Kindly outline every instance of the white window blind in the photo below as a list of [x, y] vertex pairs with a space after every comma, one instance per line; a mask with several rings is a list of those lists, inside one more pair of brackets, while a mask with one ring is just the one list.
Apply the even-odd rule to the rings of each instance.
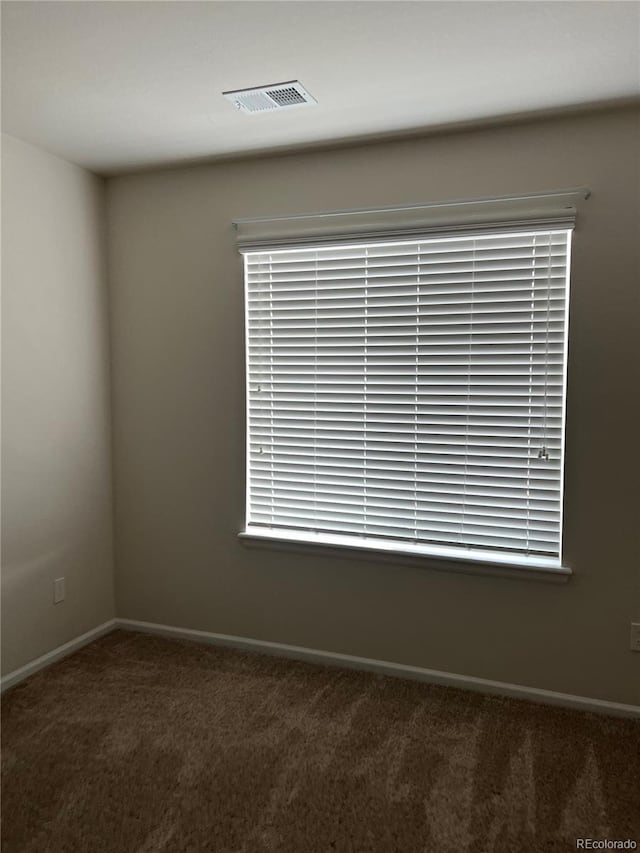
[[376, 541], [387, 550], [411, 542], [440, 555], [464, 551], [484, 555], [538, 555], [560, 560], [564, 405], [570, 227], [554, 227], [311, 247], [245, 251], [248, 428], [247, 529], [330, 541], [337, 535], [345, 544]]

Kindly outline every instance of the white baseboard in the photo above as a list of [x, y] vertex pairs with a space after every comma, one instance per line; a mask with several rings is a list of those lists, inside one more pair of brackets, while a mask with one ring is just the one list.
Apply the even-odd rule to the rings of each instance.
[[0, 691], [3, 692], [38, 671], [67, 656], [100, 637], [110, 632], [116, 628], [118, 619], [111, 619], [83, 634], [60, 646], [0, 678]]
[[521, 699], [578, 710], [623, 717], [640, 719], [640, 706], [619, 703], [480, 678], [390, 662], [278, 643], [127, 619], [116, 619], [117, 626], [123, 629], [168, 637], [185, 639], [213, 645], [252, 651], [305, 661], [376, 673], [495, 695]]
[[108, 621], [2, 677], [0, 687], [3, 692], [33, 674], [117, 628], [175, 638], [185, 639], [217, 646], [234, 648], [310, 662], [370, 672], [495, 695], [523, 699], [540, 703], [603, 714], [640, 719], [640, 706], [619, 703], [480, 678], [385, 661], [273, 642], [127, 619], [116, 618]]

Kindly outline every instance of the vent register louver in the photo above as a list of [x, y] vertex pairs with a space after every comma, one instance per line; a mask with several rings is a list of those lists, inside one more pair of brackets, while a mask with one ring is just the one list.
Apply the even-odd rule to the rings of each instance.
[[297, 80], [283, 83], [241, 90], [223, 92], [224, 97], [232, 103], [239, 110], [246, 113], [253, 113], [274, 110], [288, 109], [294, 107], [313, 105], [318, 103]]

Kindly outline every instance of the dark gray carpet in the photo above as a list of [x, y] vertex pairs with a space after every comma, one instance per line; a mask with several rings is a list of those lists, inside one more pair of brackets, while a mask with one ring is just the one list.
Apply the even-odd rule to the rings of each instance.
[[266, 853], [507, 853], [576, 850], [576, 837], [640, 840], [640, 726], [638, 722], [586, 714], [400, 680], [117, 631], [10, 690], [3, 699], [2, 850], [7, 853]]

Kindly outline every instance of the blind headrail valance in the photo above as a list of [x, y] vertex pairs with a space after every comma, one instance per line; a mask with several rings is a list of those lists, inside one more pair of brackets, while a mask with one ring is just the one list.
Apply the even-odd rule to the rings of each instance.
[[591, 191], [585, 187], [568, 189], [514, 196], [465, 199], [372, 209], [327, 211], [320, 213], [237, 219], [233, 221], [239, 251], [251, 251], [267, 247], [282, 248], [298, 245], [320, 245], [326, 242], [398, 238], [446, 232], [466, 232], [539, 226], [574, 227], [578, 205], [590, 197]]

